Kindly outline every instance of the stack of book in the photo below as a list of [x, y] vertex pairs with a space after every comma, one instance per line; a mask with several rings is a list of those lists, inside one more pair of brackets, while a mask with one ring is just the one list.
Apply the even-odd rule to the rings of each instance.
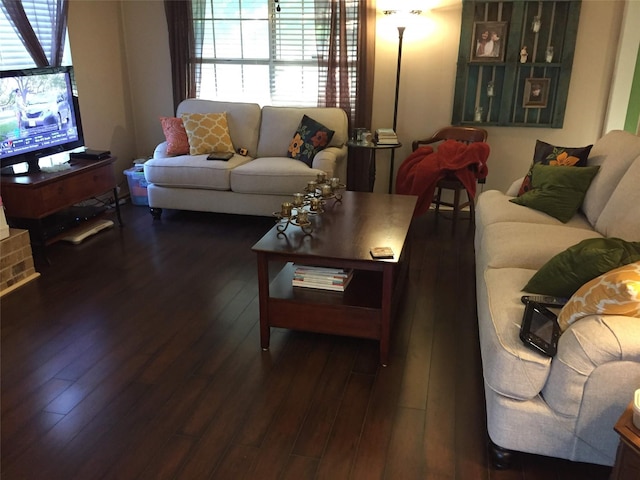
[[353, 277], [353, 269], [347, 269], [324, 267], [301, 265], [296, 265], [291, 285], [299, 287], [322, 289], [336, 291], [344, 291]]
[[398, 144], [398, 139], [397, 135], [393, 129], [389, 128], [378, 128], [375, 133], [375, 139], [377, 144], [386, 145], [393, 145]]

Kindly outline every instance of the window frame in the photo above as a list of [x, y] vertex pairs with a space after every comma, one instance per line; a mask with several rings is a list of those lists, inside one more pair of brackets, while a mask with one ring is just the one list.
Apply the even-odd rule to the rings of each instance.
[[[318, 43], [311, 45], [311, 54], [301, 45], [298, 58], [287, 59], [279, 52], [286, 47], [297, 46], [290, 43], [279, 42], [279, 38], [288, 33], [286, 27], [293, 24], [296, 13], [305, 12], [305, 18], [314, 22], [312, 37], [317, 37], [316, 10], [316, 0], [266, 0], [266, 14], [258, 19], [268, 22], [267, 31], [269, 45], [267, 58], [240, 58], [233, 56], [208, 56], [204, 54], [205, 47], [199, 46], [199, 38], [204, 38], [203, 27], [199, 22], [211, 22], [210, 35], [215, 42], [215, 22], [229, 20], [244, 22], [256, 21], [253, 17], [243, 18], [240, 11], [243, 4], [242, 0], [237, 1], [238, 11], [233, 17], [217, 16], [214, 7], [217, 0], [192, 0], [194, 7], [192, 11], [195, 37], [195, 56], [189, 60], [196, 68], [196, 91], [199, 98], [228, 101], [232, 100], [253, 101], [262, 105], [315, 106], [322, 103], [324, 97], [326, 84]], [[267, 67], [269, 83], [268, 94], [256, 99], [244, 92], [232, 95], [217, 87], [208, 93], [201, 88], [206, 70], [211, 65], [215, 71], [218, 65], [223, 66], [235, 65], [242, 66], [258, 65]], [[299, 84], [300, 91], [287, 95], [282, 95], [283, 88], [278, 89], [278, 77], [287, 68], [299, 68], [303, 74], [303, 78], [312, 78], [316, 81], [309, 87], [304, 81]], [[358, 56], [357, 45], [350, 47], [348, 58], [349, 94], [352, 105], [356, 102], [356, 76]], [[349, 2], [349, 13], [354, 20], [355, 33], [349, 32], [357, 41], [358, 0]], [[210, 5], [211, 18], [206, 18], [202, 13], [209, 7], [205, 5]], [[244, 72], [236, 83], [245, 84]], [[212, 51], [216, 55], [215, 44]], [[230, 2], [225, 2], [227, 9]], [[293, 9], [294, 14], [287, 14]], [[309, 36], [302, 35], [303, 40]], [[336, 73], [336, 81], [340, 78]], [[278, 5], [282, 11], [277, 11]]]

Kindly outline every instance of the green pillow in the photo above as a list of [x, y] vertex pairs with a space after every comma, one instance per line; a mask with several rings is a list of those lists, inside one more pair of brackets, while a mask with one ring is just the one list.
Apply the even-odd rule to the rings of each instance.
[[621, 266], [640, 261], [640, 242], [630, 242], [617, 238], [596, 238], [584, 240], [553, 257], [531, 278], [523, 290], [532, 293], [569, 298], [583, 285], [593, 279], [603, 274]]
[[585, 194], [598, 170], [599, 166], [575, 168], [569, 167], [534, 164], [532, 168], [532, 188], [521, 196], [513, 198], [511, 202], [543, 212], [565, 223], [573, 217], [582, 204]]

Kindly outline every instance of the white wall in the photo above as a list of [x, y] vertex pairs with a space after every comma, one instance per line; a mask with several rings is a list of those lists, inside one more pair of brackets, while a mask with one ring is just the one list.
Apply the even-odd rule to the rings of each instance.
[[74, 0], [70, 2], [68, 24], [69, 38], [73, 60], [86, 146], [90, 148], [111, 150], [112, 154], [118, 157], [115, 169], [120, 181], [124, 181], [122, 171], [131, 165], [131, 161], [136, 155], [135, 129], [133, 120], [131, 94], [124, 39], [121, 6], [121, 2], [105, 1], [84, 1]]
[[[70, 0], [69, 34], [76, 71], [83, 118], [88, 146], [109, 149], [120, 158], [118, 167], [127, 168], [133, 158], [151, 155], [156, 144], [163, 140], [158, 116], [173, 114], [167, 29], [163, 1], [128, 0], [118, 2], [106, 0]], [[566, 146], [581, 146], [595, 141], [602, 133], [624, 6], [624, 2], [617, 0], [583, 0], [570, 90], [563, 129], [488, 127], [491, 150], [486, 188], [504, 189], [516, 178], [524, 174], [531, 160], [536, 138]], [[398, 130], [403, 147], [396, 152], [395, 170], [410, 151], [411, 140], [427, 136], [440, 127], [450, 123], [461, 20], [461, 1], [441, 0], [454, 3], [423, 12], [417, 25], [409, 25], [404, 36]], [[396, 30], [388, 18], [379, 15], [374, 90], [373, 129], [392, 125], [398, 39]], [[375, 191], [387, 192], [389, 153], [379, 153]]]
[[640, 43], [640, 1], [626, 2], [621, 32], [622, 37], [619, 45], [614, 72], [614, 83], [611, 92], [605, 126], [605, 130], [624, 129], [625, 119], [628, 109], [638, 51]]

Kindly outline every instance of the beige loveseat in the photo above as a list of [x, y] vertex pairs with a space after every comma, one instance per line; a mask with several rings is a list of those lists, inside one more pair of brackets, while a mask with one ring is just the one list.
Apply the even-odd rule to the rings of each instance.
[[588, 165], [600, 165], [600, 169], [590, 185], [579, 212], [567, 223], [562, 223], [549, 215], [508, 201], [516, 195], [522, 179], [516, 181], [506, 194], [495, 190], [483, 192], [477, 199], [475, 240], [477, 305], [486, 400], [488, 433], [494, 445], [495, 464], [506, 467], [512, 450], [606, 465], [614, 464], [618, 439], [613, 426], [640, 386], [640, 318], [617, 315], [591, 315], [574, 323], [561, 335], [557, 354], [552, 360], [524, 346], [518, 335], [524, 309], [520, 299], [529, 280], [550, 258], [588, 238], [615, 237], [634, 242], [640, 242], [640, 137], [621, 131], [612, 131], [595, 143], [588, 158]]
[[[210, 161], [206, 159], [207, 155], [167, 155], [167, 142], [161, 143], [155, 150], [153, 158], [144, 164], [144, 174], [148, 183], [147, 192], [152, 214], [158, 219], [163, 208], [171, 209], [268, 216], [279, 210], [282, 202], [290, 201], [292, 194], [300, 191], [321, 172], [326, 172], [327, 178], [338, 177], [342, 183], [346, 183], [346, 165], [348, 130], [347, 116], [343, 110], [338, 108], [307, 108], [260, 106], [256, 104], [236, 102], [222, 102], [188, 98], [177, 107], [177, 118], [183, 113], [226, 113], [230, 137], [236, 149], [246, 149], [247, 155], [236, 154], [227, 161]], [[335, 132], [327, 147], [316, 154], [311, 165], [287, 157], [288, 146], [305, 114]]]

